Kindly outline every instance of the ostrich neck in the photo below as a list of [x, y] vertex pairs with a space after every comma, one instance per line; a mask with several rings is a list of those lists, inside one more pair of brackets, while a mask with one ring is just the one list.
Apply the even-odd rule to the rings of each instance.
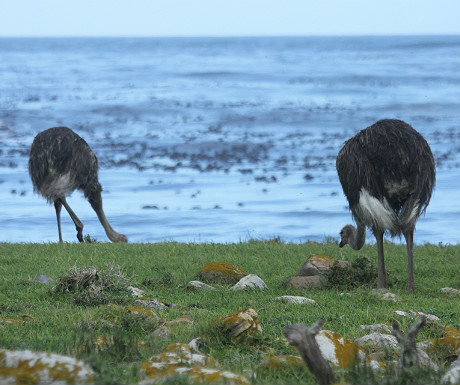
[[364, 245], [365, 241], [365, 235], [366, 227], [362, 222], [358, 221], [357, 224], [357, 228], [353, 228], [353, 233], [352, 235], [349, 239], [349, 245], [352, 249], [356, 250], [360, 250]]

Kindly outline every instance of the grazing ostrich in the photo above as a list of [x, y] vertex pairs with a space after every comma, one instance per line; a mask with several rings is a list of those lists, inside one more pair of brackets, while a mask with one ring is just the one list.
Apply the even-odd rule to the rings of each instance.
[[59, 241], [63, 242], [61, 233], [60, 212], [63, 204], [76, 226], [78, 241], [83, 242], [82, 230], [83, 225], [66, 201], [65, 197], [70, 194], [76, 189], [82, 190], [96, 213], [109, 239], [113, 242], [127, 242], [127, 236], [118, 233], [112, 228], [103, 211], [101, 194], [102, 188], [98, 180], [98, 159], [87, 143], [70, 129], [65, 127], [54, 127], [41, 132], [35, 137], [30, 150], [29, 171], [35, 191], [45, 197], [49, 203], [54, 202], [56, 212], [59, 236]]
[[429, 146], [423, 136], [403, 121], [390, 119], [382, 120], [363, 130], [347, 141], [339, 152], [336, 163], [338, 175], [357, 226], [347, 225], [342, 229], [340, 247], [348, 244], [355, 250], [360, 250], [365, 242], [365, 232], [366, 226], [370, 227], [376, 237], [378, 254], [378, 287], [386, 288], [386, 277], [383, 247], [383, 235], [387, 231], [393, 236], [403, 234], [406, 240], [408, 259], [408, 283], [407, 290], [412, 291], [414, 287], [413, 268], [413, 235], [416, 222], [429, 203], [435, 183], [435, 162]]

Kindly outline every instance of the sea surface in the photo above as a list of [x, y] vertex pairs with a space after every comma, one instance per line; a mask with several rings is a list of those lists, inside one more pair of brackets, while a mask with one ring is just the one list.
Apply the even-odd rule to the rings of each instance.
[[[99, 158], [104, 209], [113, 227], [128, 236], [130, 242], [150, 242], [165, 241], [227, 243], [279, 237], [286, 242], [322, 241], [336, 239], [342, 226], [353, 222], [335, 170], [335, 158], [345, 140], [382, 118], [397, 118], [408, 122], [428, 140], [437, 161], [437, 185], [426, 214], [418, 221], [415, 243], [460, 244], [460, 36], [396, 36], [392, 37], [281, 37], [251, 38], [8, 38], [0, 39], [0, 242], [56, 242], [58, 238], [54, 207], [34, 193], [27, 169], [29, 147], [37, 133], [52, 126], [68, 126], [87, 141]], [[77, 190], [67, 201], [85, 225], [83, 233], [102, 241], [108, 240], [88, 202]], [[74, 225], [63, 209], [63, 236], [65, 241], [77, 242]], [[368, 241], [375, 241], [368, 231]]]

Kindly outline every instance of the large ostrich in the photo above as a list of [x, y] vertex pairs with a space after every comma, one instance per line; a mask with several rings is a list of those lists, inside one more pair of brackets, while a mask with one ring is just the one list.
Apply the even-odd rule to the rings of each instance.
[[60, 212], [63, 204], [76, 226], [78, 241], [83, 242], [82, 230], [83, 225], [66, 201], [66, 196], [70, 194], [76, 189], [82, 190], [96, 213], [109, 239], [113, 242], [127, 242], [127, 236], [117, 233], [111, 226], [107, 219], [103, 210], [101, 194], [102, 188], [98, 180], [98, 159], [85, 140], [66, 127], [54, 127], [41, 132], [35, 137], [30, 150], [29, 171], [35, 191], [45, 197], [49, 203], [54, 202], [56, 212], [59, 236], [59, 241], [63, 242], [61, 233]]
[[388, 119], [382, 120], [363, 130], [347, 141], [339, 152], [336, 164], [339, 178], [357, 226], [347, 225], [342, 229], [340, 247], [348, 244], [355, 250], [360, 250], [365, 242], [365, 232], [366, 226], [370, 227], [376, 237], [378, 254], [378, 287], [386, 288], [386, 275], [384, 262], [383, 235], [387, 231], [393, 236], [403, 234], [406, 240], [408, 260], [408, 283], [407, 290], [412, 291], [414, 287], [413, 266], [413, 236], [416, 222], [429, 203], [435, 183], [435, 162], [429, 146], [423, 136], [406, 123], [399, 120]]

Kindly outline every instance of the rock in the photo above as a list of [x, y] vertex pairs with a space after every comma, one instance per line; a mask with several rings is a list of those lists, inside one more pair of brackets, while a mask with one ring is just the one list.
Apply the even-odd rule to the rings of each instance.
[[360, 325], [359, 328], [364, 331], [367, 332], [375, 332], [382, 331], [388, 333], [392, 333], [392, 328], [389, 326], [385, 324], [376, 324], [372, 325]]
[[308, 370], [306, 366], [301, 357], [296, 356], [292, 355], [280, 355], [278, 356], [271, 356], [265, 361], [261, 363], [257, 366], [257, 371], [264, 370], [269, 370], [283, 371], [290, 370], [288, 371], [295, 370], [302, 370], [300, 371]]
[[441, 292], [446, 293], [458, 295], [460, 295], [460, 290], [454, 289], [455, 288], [446, 287], [445, 288], [441, 288]]
[[441, 380], [441, 383], [452, 384], [459, 384], [460, 382], [460, 355], [451, 365], [449, 369], [444, 375]]
[[201, 366], [195, 366], [190, 368], [186, 367], [173, 367], [164, 371], [155, 377], [144, 380], [138, 383], [138, 385], [148, 385], [168, 383], [175, 383], [174, 379], [180, 375], [181, 381], [185, 377], [188, 383], [211, 384], [240, 385], [250, 385], [250, 381], [243, 376], [243, 375], [227, 371], [209, 368]]
[[372, 289], [370, 292], [370, 294], [378, 297], [384, 300], [395, 302], [400, 302], [400, 298], [396, 295], [390, 292], [386, 289], [379, 288], [377, 289]]
[[397, 339], [392, 335], [373, 332], [373, 333], [366, 335], [355, 340], [357, 344], [364, 347], [369, 346], [373, 346], [378, 347], [384, 349], [388, 349], [395, 350], [399, 349], [399, 345]]
[[413, 311], [402, 311], [398, 310], [393, 312], [394, 314], [402, 316], [408, 316], [416, 318], [424, 316], [428, 321], [436, 322], [440, 321], [440, 318], [434, 315], [429, 314], [421, 312]]
[[227, 283], [235, 283], [248, 274], [242, 269], [230, 263], [224, 262], [212, 262], [205, 265], [201, 267], [200, 273], [200, 277], [205, 280], [213, 282]]
[[296, 276], [308, 276], [327, 275], [330, 269], [334, 264], [337, 261], [341, 267], [350, 267], [352, 266], [351, 262], [343, 260], [337, 260], [334, 258], [330, 257], [320, 254], [314, 254], [309, 257], [303, 265], [297, 272]]
[[187, 284], [186, 289], [193, 290], [206, 290], [213, 291], [217, 290], [216, 288], [212, 286], [207, 284], [200, 281], [191, 281]]
[[460, 331], [451, 327], [445, 327], [443, 334], [443, 337], [430, 339], [429, 340], [417, 343], [417, 347], [425, 351], [433, 352], [443, 347], [447, 347], [455, 350], [460, 348]]
[[129, 286], [128, 285], [127, 289], [134, 297], [138, 297], [139, 298], [143, 296], [144, 292], [144, 290], [135, 287]]
[[18, 324], [22, 322], [22, 319], [17, 319], [2, 317], [0, 317], [0, 325], [11, 324], [9, 325]]
[[166, 325], [162, 325], [152, 333], [151, 334], [150, 336], [153, 338], [167, 338], [171, 336], [171, 332], [170, 331]]
[[218, 366], [217, 362], [215, 360], [200, 353], [193, 353], [189, 345], [178, 343], [174, 343], [167, 346], [162, 353], [152, 356], [141, 364], [139, 376], [142, 378], [149, 377], [160, 377], [165, 375], [170, 368], [182, 367], [203, 366], [203, 365]]
[[37, 275], [39, 276], [35, 277], [33, 281], [36, 282], [44, 284], [54, 283], [56, 281], [50, 277], [46, 275]]
[[141, 315], [147, 317], [149, 321], [155, 322], [156, 323], [160, 325], [165, 323], [165, 321], [160, 317], [152, 311], [148, 309], [132, 306], [126, 306], [126, 309], [131, 313], [137, 315]]
[[246, 289], [258, 289], [263, 290], [268, 289], [267, 285], [265, 283], [261, 278], [254, 274], [249, 274], [242, 278], [232, 287], [231, 286], [231, 290], [236, 291], [240, 291]]
[[283, 301], [292, 304], [304, 304], [306, 303], [313, 304], [317, 303], [313, 300], [305, 297], [299, 296], [279, 296], [281, 297], [276, 297], [275, 300], [279, 301]]
[[170, 321], [167, 322], [167, 325], [172, 325], [189, 324], [193, 324], [193, 318], [189, 315], [183, 315], [174, 320]]
[[141, 305], [145, 307], [154, 308], [164, 310], [168, 308], [180, 308], [184, 310], [189, 310], [190, 308], [189, 307], [166, 302], [153, 298], [140, 297], [139, 299], [135, 301], [136, 304]]
[[85, 385], [93, 383], [94, 373], [90, 367], [82, 361], [76, 359], [72, 357], [44, 352], [36, 352], [28, 350], [18, 351], [0, 349], [0, 383], [5, 384], [17, 385], [21, 384], [48, 385], [61, 385], [66, 384]]
[[295, 276], [288, 279], [285, 284], [286, 287], [294, 289], [303, 289], [322, 288], [327, 286], [327, 281], [325, 277], [321, 275], [315, 276]]
[[326, 330], [321, 330], [315, 337], [323, 357], [331, 364], [344, 368], [348, 368], [351, 363], [357, 358], [356, 355], [362, 360], [366, 359], [366, 355], [363, 348], [351, 341], [343, 338], [341, 335], [335, 332]]
[[253, 336], [262, 331], [258, 317], [257, 312], [251, 308], [241, 310], [231, 314], [224, 317], [219, 318], [214, 321], [221, 324], [229, 335], [238, 339], [242, 337]]

